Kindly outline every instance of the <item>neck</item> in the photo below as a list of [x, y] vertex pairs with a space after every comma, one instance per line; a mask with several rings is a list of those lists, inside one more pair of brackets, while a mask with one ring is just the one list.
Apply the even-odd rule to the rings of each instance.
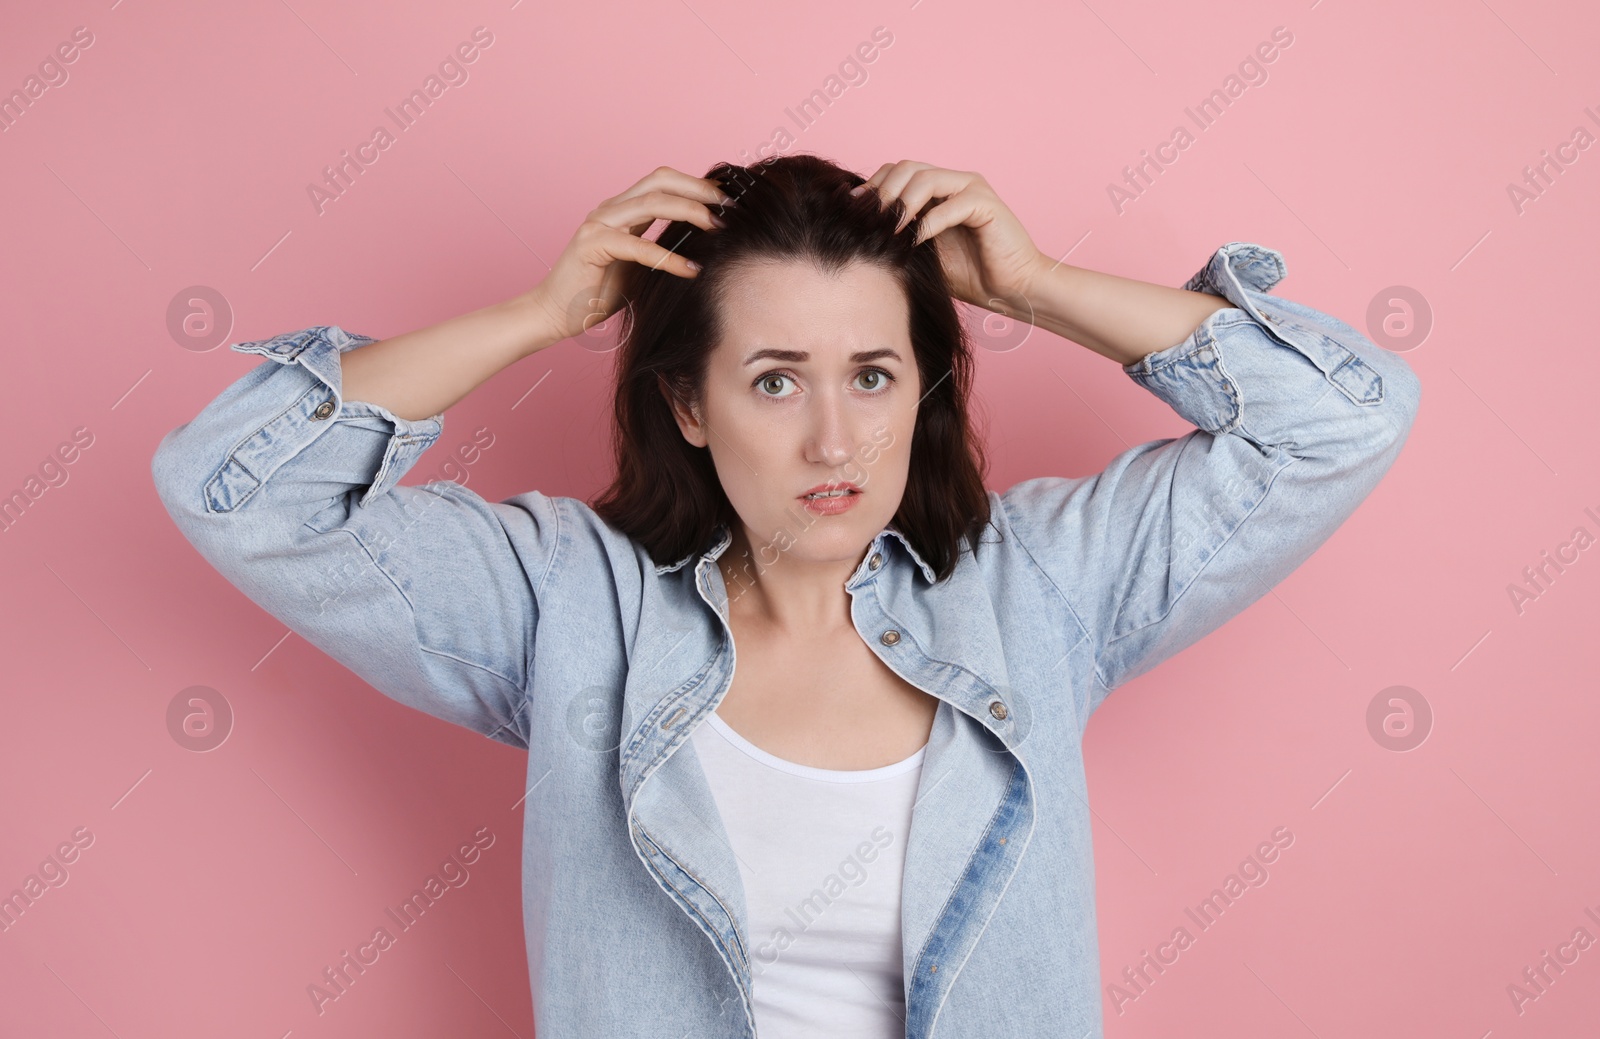
[[859, 564], [859, 559], [812, 561], [799, 558], [792, 552], [767, 550], [753, 554], [748, 533], [740, 523], [727, 549], [717, 560], [728, 596], [730, 615], [775, 631], [805, 634], [851, 626], [850, 597], [844, 586]]

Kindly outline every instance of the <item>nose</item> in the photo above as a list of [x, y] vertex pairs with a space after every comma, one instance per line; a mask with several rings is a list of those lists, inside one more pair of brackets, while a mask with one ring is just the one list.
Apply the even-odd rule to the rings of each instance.
[[852, 424], [847, 407], [838, 393], [822, 393], [815, 396], [816, 403], [811, 416], [811, 426], [806, 445], [807, 460], [833, 467], [843, 466], [854, 454]]

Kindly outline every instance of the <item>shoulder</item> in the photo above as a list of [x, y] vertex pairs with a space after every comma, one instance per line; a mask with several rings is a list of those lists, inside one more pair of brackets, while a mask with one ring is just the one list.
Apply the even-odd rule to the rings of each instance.
[[1049, 508], [1040, 500], [1038, 490], [1027, 485], [1049, 481], [1062, 482], [1057, 478], [1044, 478], [1017, 484], [1005, 490], [988, 489], [989, 519], [980, 532], [976, 553], [970, 552], [964, 539], [961, 566], [969, 566], [988, 576], [1027, 570], [1035, 577], [1045, 577], [1035, 557], [1036, 546], [1031, 541], [1039, 526], [1049, 522], [1044, 514]]
[[545, 589], [556, 587], [594, 589], [598, 586], [614, 586], [620, 595], [637, 594], [643, 586], [661, 578], [656, 564], [642, 544], [601, 517], [586, 501], [576, 497], [529, 491], [507, 499], [507, 503], [530, 513], [546, 530], [540, 531], [547, 557], [540, 584]]

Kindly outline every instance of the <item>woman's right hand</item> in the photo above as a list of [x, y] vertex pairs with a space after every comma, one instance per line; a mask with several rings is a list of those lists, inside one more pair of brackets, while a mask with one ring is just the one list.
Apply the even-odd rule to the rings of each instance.
[[708, 231], [722, 223], [709, 207], [733, 202], [715, 181], [694, 177], [662, 165], [622, 193], [601, 203], [582, 222], [545, 278], [525, 296], [548, 317], [549, 331], [544, 340], [551, 343], [579, 335], [621, 308], [619, 261], [638, 262], [685, 277], [695, 277], [697, 269], [684, 257], [640, 236], [658, 219], [690, 222]]

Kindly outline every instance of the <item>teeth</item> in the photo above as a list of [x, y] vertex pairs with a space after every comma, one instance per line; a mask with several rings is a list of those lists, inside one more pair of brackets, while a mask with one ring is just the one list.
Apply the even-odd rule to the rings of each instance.
[[809, 499], [815, 499], [825, 497], [837, 497], [844, 496], [852, 492], [848, 488], [835, 491], [827, 492], [821, 492], [805, 495]]

